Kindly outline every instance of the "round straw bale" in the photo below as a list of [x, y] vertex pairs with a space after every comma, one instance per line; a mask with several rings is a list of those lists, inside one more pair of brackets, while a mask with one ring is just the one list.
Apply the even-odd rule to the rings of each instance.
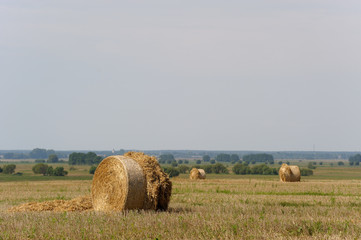
[[167, 174], [163, 172], [155, 157], [148, 156], [143, 153], [129, 152], [122, 156], [111, 156], [104, 159], [97, 168], [93, 177], [92, 192], [93, 206], [94, 210], [109, 211], [113, 210], [140, 209], [167, 210], [170, 199], [172, 186]]
[[154, 156], [149, 156], [143, 153], [139, 152], [129, 152], [123, 155], [129, 157], [133, 159], [140, 165], [143, 170], [146, 182], [146, 194], [143, 209], [163, 210], [167, 210], [169, 203], [171, 195], [172, 187], [172, 183], [169, 178], [167, 174], [163, 171], [159, 164], [157, 160]]
[[289, 165], [283, 163], [279, 171], [280, 180], [283, 182], [295, 182], [300, 181], [301, 176], [299, 167], [294, 165], [287, 166]]
[[204, 170], [202, 169], [193, 168], [190, 173], [190, 179], [194, 180], [195, 179], [204, 179], [206, 178], [206, 174]]
[[92, 201], [94, 210], [98, 210], [107, 211], [116, 210], [120, 211], [126, 209], [139, 209], [143, 208], [144, 201], [145, 197], [146, 185], [143, 171], [139, 164], [131, 158], [123, 156], [111, 156], [104, 159], [97, 168], [94, 174], [92, 185]]
[[206, 174], [204, 169], [198, 169], [198, 170], [200, 174], [200, 179], [205, 179], [206, 178]]
[[106, 158], [100, 163], [95, 172], [92, 185], [92, 195], [80, 197], [70, 200], [57, 200], [42, 202], [32, 202], [13, 207], [8, 210], [11, 212], [34, 211], [78, 211], [99, 210], [106, 211], [132, 209], [143, 209], [166, 210], [170, 200], [172, 185], [167, 174], [162, 170], [155, 157], [151, 157], [141, 153], [130, 152], [122, 156], [111, 156]]

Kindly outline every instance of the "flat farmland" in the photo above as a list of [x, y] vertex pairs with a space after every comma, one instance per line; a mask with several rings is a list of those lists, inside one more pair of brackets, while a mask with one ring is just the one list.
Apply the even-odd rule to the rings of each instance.
[[[0, 239], [361, 239], [361, 169], [357, 167], [318, 167], [314, 172], [314, 176], [303, 177], [300, 183], [281, 183], [277, 176], [235, 175], [207, 175], [207, 180], [191, 181], [185, 173], [173, 179], [173, 191], [169, 210], [164, 212], [144, 211], [128, 211], [119, 213], [83, 212], [24, 212], [12, 213], [7, 211], [10, 207], [27, 202], [54, 200], [58, 199], [69, 200], [76, 197], [90, 194], [91, 177], [86, 171], [89, 167], [75, 167], [67, 177], [54, 177], [32, 176], [28, 166], [25, 164], [16, 169], [24, 172], [23, 176], [7, 176], [0, 174]], [[35, 177], [37, 181], [20, 180], [24, 177], [28, 179]]]

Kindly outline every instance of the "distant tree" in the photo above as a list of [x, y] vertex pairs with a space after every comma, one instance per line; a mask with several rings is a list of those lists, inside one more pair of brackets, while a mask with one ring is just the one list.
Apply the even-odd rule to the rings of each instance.
[[178, 160], [178, 164], [183, 164], [183, 160]]
[[202, 169], [207, 173], [212, 173], [213, 171], [213, 166], [215, 165], [211, 165], [210, 164], [202, 166]]
[[249, 174], [251, 171], [248, 165], [238, 163], [234, 165], [232, 169], [233, 172], [238, 175], [240, 174], [242, 175]]
[[231, 161], [234, 162], [238, 162], [240, 159], [239, 155], [235, 154], [231, 154], [230, 157]]
[[356, 155], [349, 157], [349, 163], [352, 167], [354, 165], [358, 166], [360, 164], [361, 160], [361, 156], [360, 154], [356, 154]]
[[39, 159], [40, 158], [44, 158], [44, 159], [48, 157], [46, 149], [45, 149], [36, 148], [32, 150], [29, 154], [30, 157], [33, 158]]
[[51, 176], [53, 176], [54, 172], [54, 170], [52, 166], [49, 166], [47, 169], [46, 175]]
[[200, 165], [194, 165], [189, 169], [197, 168], [198, 169], [202, 169], [204, 167]]
[[284, 163], [281, 161], [279, 161], [278, 164], [281, 165]]
[[56, 167], [53, 172], [53, 175], [56, 176], [64, 176], [68, 174], [68, 172], [63, 169], [65, 168], [61, 167]]
[[167, 168], [163, 168], [164, 172], [168, 174], [170, 178], [171, 177], [174, 177], [179, 175], [180, 174], [179, 170], [175, 169], [177, 168], [171, 167], [165, 167]]
[[95, 166], [91, 166], [89, 170], [90, 175], [91, 174], [94, 174], [97, 167]]
[[342, 161], [338, 161], [337, 165], [338, 163], [338, 166], [343, 166], [344, 164], [344, 162]]
[[176, 162], [175, 160], [171, 162], [171, 166], [173, 167], [177, 167], [178, 165], [177, 160]]
[[29, 156], [23, 153], [15, 153], [11, 152], [9, 153], [5, 153], [3, 158], [6, 159], [24, 159], [29, 158]]
[[4, 165], [3, 169], [3, 173], [6, 174], [13, 174], [15, 172], [16, 166], [15, 164], [10, 164], [8, 165]]
[[215, 164], [217, 162], [213, 159], [211, 160], [210, 161], [211, 164]]
[[56, 154], [53, 154], [49, 155], [47, 162], [50, 163], [58, 163], [59, 161], [58, 156]]
[[323, 165], [323, 162], [319, 162], [319, 165]]
[[35, 163], [44, 163], [47, 161], [44, 159], [37, 159], [36, 158]]
[[180, 173], [186, 173], [191, 169], [187, 166], [185, 165], [182, 165], [178, 166], [178, 169]]
[[0, 166], [0, 173], [4, 171], [3, 170]]
[[185, 165], [186, 164], [189, 164], [189, 160], [184, 160]]
[[309, 161], [308, 165], [307, 165], [309, 169], [316, 169], [316, 168], [311, 161], [310, 163]]
[[243, 157], [243, 161], [251, 162], [253, 161], [257, 162], [261, 162], [273, 164], [274, 163], [274, 159], [272, 155], [271, 154], [261, 153], [259, 154], [254, 154], [244, 155]]
[[69, 155], [69, 157], [68, 164], [71, 165], [78, 165], [85, 164], [85, 161], [83, 160], [85, 157], [83, 153], [80, 153], [74, 152]]
[[300, 170], [301, 176], [309, 176], [313, 175], [313, 171], [310, 169], [302, 169]]
[[175, 161], [175, 159], [173, 155], [171, 154], [161, 154], [159, 157], [159, 163], [167, 163], [165, 162], [172, 163], [170, 162]]
[[202, 158], [203, 161], [205, 162], [209, 162], [211, 158], [210, 157], [209, 155], [204, 155]]
[[32, 171], [36, 174], [43, 174], [45, 176], [47, 173], [48, 165], [47, 165], [43, 163], [39, 163], [37, 164], [32, 167]]
[[12, 152], [8, 153], [5, 153], [4, 155], [4, 159], [14, 159], [14, 153], [10, 153]]
[[97, 162], [96, 161], [96, 160], [98, 156], [93, 152], [89, 152], [87, 153], [86, 153], [84, 157], [84, 161], [86, 165], [91, 165]]
[[213, 170], [212, 172], [217, 174], [222, 173], [228, 174], [229, 172], [227, 168], [222, 164], [221, 163], [217, 163], [213, 166]]
[[218, 154], [216, 157], [216, 161], [219, 162], [231, 162], [231, 156], [228, 154], [220, 153], [222, 154]]
[[71, 165], [90, 165], [94, 164], [97, 165], [102, 161], [102, 157], [101, 156], [97, 156], [94, 152], [88, 152], [87, 154], [74, 152], [69, 155], [69, 159], [68, 164]]
[[201, 164], [201, 160], [196, 160], [196, 164]]
[[277, 169], [273, 168], [271, 168], [265, 164], [260, 164], [262, 165], [257, 165], [251, 168], [251, 174], [268, 175], [274, 175], [278, 174], [278, 173]]

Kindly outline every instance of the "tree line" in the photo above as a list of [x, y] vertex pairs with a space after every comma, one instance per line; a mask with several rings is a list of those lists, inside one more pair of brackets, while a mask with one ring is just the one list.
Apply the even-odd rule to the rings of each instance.
[[[236, 163], [232, 168], [232, 170], [235, 174], [240, 175], [252, 174], [261, 175], [278, 175], [279, 171], [279, 168], [271, 168], [265, 164], [262, 164], [251, 167], [246, 163]], [[300, 169], [301, 175], [302, 176], [308, 176], [313, 175], [313, 171], [312, 170], [307, 168], [308, 169]]]
[[191, 167], [189, 167], [185, 165], [180, 165], [177, 167], [162, 167], [165, 172], [171, 177], [173, 177], [177, 176], [181, 173], [187, 173], [193, 168], [204, 169], [206, 173], [223, 174], [229, 174], [229, 172], [226, 166], [220, 163], [217, 163], [213, 165], [209, 164], [205, 165], [194, 165]]
[[359, 166], [361, 161], [361, 155], [359, 154], [355, 154], [357, 155], [354, 155], [350, 157], [349, 158], [349, 163], [352, 167], [354, 165]]
[[16, 166], [15, 164], [10, 164], [6, 165], [2, 166], [4, 167], [0, 167], [0, 173], [9, 174], [13, 174], [15, 172]]
[[85, 153], [74, 152], [69, 155], [69, 159], [68, 164], [71, 165], [98, 165], [103, 159], [102, 157], [93, 152], [89, 152], [85, 154]]
[[[212, 163], [219, 162], [236, 163], [241, 161], [241, 160], [240, 156], [236, 154], [232, 154], [220, 153], [213, 159], [208, 155], [204, 155], [201, 160], [197, 160], [199, 163], [204, 162], [208, 162]], [[264, 163], [274, 164], [274, 158], [271, 154], [261, 153], [259, 154], [251, 154], [245, 155], [242, 157], [242, 161], [249, 163], [263, 162]], [[158, 157], [158, 162], [161, 164], [171, 164], [175, 162], [176, 162], [175, 157], [171, 154], [163, 154]]]
[[[47, 150], [47, 149], [36, 148], [34, 149], [28, 153], [14, 152], [8, 152], [3, 155], [5, 159], [46, 159], [51, 155], [55, 155], [56, 153], [55, 151], [51, 149]], [[59, 155], [58, 153], [57, 155]]]
[[52, 166], [48, 166], [47, 164], [42, 163], [38, 163], [32, 167], [32, 171], [36, 174], [42, 174], [45, 176], [65, 176], [69, 173], [63, 169], [65, 168], [63, 167], [59, 167], [53, 168]]

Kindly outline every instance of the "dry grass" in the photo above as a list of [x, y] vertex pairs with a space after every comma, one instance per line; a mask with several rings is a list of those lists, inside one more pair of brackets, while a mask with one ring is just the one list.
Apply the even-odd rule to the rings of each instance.
[[276, 175], [272, 180], [256, 179], [209, 179], [199, 182], [179, 178], [173, 179], [173, 189], [172, 198], [168, 211], [164, 212], [144, 211], [132, 211], [108, 214], [92, 212], [75, 213], [71, 212], [58, 213], [54, 212], [44, 212], [10, 213], [6, 210], [12, 206], [32, 201], [67, 200], [90, 193], [91, 181], [6, 182], [0, 184], [0, 239], [312, 239], [361, 239], [361, 180], [325, 181], [304, 180], [298, 183], [281, 183]]

